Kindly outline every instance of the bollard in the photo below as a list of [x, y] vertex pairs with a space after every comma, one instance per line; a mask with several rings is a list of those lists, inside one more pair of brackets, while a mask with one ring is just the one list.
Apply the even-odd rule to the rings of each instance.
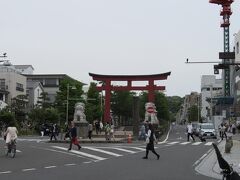
[[128, 136], [128, 141], [126, 142], [131, 143], [132, 143], [132, 138], [130, 133]]

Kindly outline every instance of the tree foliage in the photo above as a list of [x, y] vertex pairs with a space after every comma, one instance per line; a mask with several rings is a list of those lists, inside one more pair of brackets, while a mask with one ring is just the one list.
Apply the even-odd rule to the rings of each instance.
[[59, 87], [59, 91], [57, 93], [55, 104], [55, 106], [60, 114], [60, 120], [62, 124], [65, 122], [66, 118], [67, 100], [67, 93], [68, 95], [68, 121], [69, 121], [73, 120], [74, 108], [75, 104], [78, 102], [82, 102], [84, 101], [82, 97], [81, 97], [83, 93], [82, 87], [83, 85], [82, 83], [76, 80], [66, 77], [60, 81]]
[[87, 93], [87, 97], [86, 108], [86, 115], [87, 121], [92, 123], [94, 120], [99, 119], [100, 121], [102, 114], [101, 100], [100, 95], [96, 88], [96, 83], [91, 82], [90, 85], [89, 89]]
[[118, 118], [123, 118], [125, 120], [130, 120], [132, 117], [133, 98], [133, 97], [135, 94], [135, 93], [127, 91], [116, 91], [112, 93], [111, 100], [111, 108], [113, 112], [114, 115], [120, 117]]
[[188, 120], [191, 122], [199, 120], [198, 119], [198, 107], [195, 105], [191, 106], [188, 110]]
[[[156, 91], [155, 92], [155, 101], [154, 101], [156, 108], [157, 112], [157, 116], [159, 120], [167, 120], [167, 122], [170, 118], [168, 102], [166, 97], [163, 93]], [[145, 105], [148, 101], [148, 92], [142, 92], [139, 97], [140, 97], [140, 115], [143, 120], [144, 120], [145, 116]]]
[[0, 112], [0, 126], [3, 127], [5, 126], [6, 127], [10, 125], [10, 124], [14, 126], [18, 125], [17, 124], [14, 114], [8, 111], [3, 110], [1, 111]]

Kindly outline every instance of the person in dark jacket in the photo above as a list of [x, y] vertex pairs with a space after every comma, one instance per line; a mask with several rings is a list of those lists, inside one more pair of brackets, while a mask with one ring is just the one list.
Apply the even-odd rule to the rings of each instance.
[[55, 124], [54, 123], [51, 127], [50, 133], [51, 131], [50, 141], [52, 141], [53, 136], [56, 142], [57, 139], [56, 136], [57, 129], [57, 125]]
[[81, 145], [80, 147], [79, 142], [77, 138], [77, 130], [75, 126], [75, 124], [72, 120], [71, 125], [71, 127], [69, 131], [70, 141], [70, 145], [68, 150], [71, 150], [72, 148], [72, 144], [76, 145], [77, 147], [78, 145], [78, 150], [82, 149], [81, 148]]
[[155, 149], [154, 148], [154, 142], [156, 138], [155, 139], [154, 131], [153, 127], [151, 123], [149, 123], [148, 126], [149, 127], [148, 132], [146, 135], [147, 136], [146, 140], [147, 144], [146, 149], [146, 156], [143, 157], [143, 159], [148, 159], [149, 150], [150, 150], [156, 155], [158, 160], [159, 160], [160, 155], [156, 153]]

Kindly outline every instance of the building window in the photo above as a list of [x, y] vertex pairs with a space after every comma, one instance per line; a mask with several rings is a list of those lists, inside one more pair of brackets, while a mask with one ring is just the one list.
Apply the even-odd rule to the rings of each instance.
[[5, 79], [0, 79], [0, 89], [2, 90], [6, 90], [5, 83]]
[[45, 86], [57, 86], [57, 79], [49, 78], [50, 79], [45, 79]]
[[23, 84], [17, 83], [16, 84], [16, 90], [19, 91], [23, 92], [24, 91]]

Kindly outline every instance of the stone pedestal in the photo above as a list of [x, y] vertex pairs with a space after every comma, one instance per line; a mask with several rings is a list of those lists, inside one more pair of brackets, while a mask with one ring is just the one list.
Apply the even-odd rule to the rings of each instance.
[[88, 122], [87, 121], [85, 122], [75, 122], [75, 125], [77, 129], [77, 135], [79, 138], [83, 138], [83, 139], [88, 137]]

